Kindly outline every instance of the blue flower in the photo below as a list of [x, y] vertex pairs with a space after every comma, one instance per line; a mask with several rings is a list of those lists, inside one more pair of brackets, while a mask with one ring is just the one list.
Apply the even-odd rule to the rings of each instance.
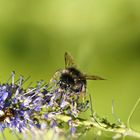
[[[25, 81], [21, 78], [19, 79], [19, 83], [14, 83], [14, 78], [12, 78], [12, 83], [8, 83], [6, 84], [0, 85], [0, 131], [4, 131], [6, 129], [4, 128], [9, 128], [14, 131], [16, 130], [17, 131], [21, 133], [25, 132], [26, 130], [31, 131], [34, 129], [45, 130], [43, 129], [54, 128], [59, 127], [59, 123], [60, 123], [57, 119], [57, 115], [61, 114], [70, 116], [71, 118], [76, 117], [77, 117], [79, 113], [86, 105], [83, 104], [80, 99], [80, 94], [76, 94], [70, 90], [68, 89], [61, 89], [56, 81], [51, 84], [46, 85], [39, 83], [34, 87], [32, 88], [30, 87], [26, 89], [23, 89], [22, 84]], [[75, 127], [72, 123], [72, 121], [69, 121], [67, 125], [69, 126], [70, 133], [73, 134], [77, 131]]]

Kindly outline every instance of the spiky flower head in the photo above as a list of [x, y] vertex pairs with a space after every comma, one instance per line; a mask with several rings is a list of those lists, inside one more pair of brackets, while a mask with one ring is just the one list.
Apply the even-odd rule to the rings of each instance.
[[9, 85], [9, 83], [3, 84], [0, 85], [0, 128], [2, 132], [5, 128], [9, 128], [12, 130], [20, 132], [24, 132], [25, 130], [30, 129], [33, 127], [35, 127], [40, 128], [40, 124], [35, 120], [35, 113], [39, 112], [42, 105], [42, 99], [40, 94], [42, 94], [41, 91], [42, 90], [41, 87], [36, 86], [35, 88], [30, 88], [26, 89], [26, 90], [22, 88], [23, 79], [21, 76], [18, 83], [14, 83], [14, 73], [12, 73], [12, 81]]

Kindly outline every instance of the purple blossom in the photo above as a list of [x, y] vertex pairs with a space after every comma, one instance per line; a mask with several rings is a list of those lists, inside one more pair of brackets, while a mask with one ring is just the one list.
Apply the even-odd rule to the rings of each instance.
[[41, 126], [41, 130], [47, 129], [46, 128], [46, 123], [42, 123]]
[[70, 132], [72, 135], [76, 133], [76, 129], [71, 119], [70, 121], [69, 119], [68, 124], [70, 128]]
[[76, 133], [76, 128], [72, 125], [70, 128], [70, 132], [72, 135]]
[[55, 121], [53, 118], [50, 124], [50, 126], [51, 128], [55, 128], [57, 125], [56, 119]]
[[[1, 109], [0, 116], [0, 131], [4, 131], [5, 128], [9, 128], [14, 131], [16, 130], [21, 133], [27, 130], [31, 130], [34, 128], [43, 130], [49, 128], [47, 127], [54, 128], [59, 125], [59, 123], [56, 118], [57, 115], [60, 114], [64, 115], [68, 115], [72, 117], [77, 117], [79, 113], [85, 106], [81, 103], [79, 94], [76, 94], [67, 88], [65, 89], [61, 89], [56, 81], [51, 84], [43, 85], [39, 82], [36, 87], [32, 88], [30, 87], [26, 89], [22, 89], [22, 82], [24, 82], [24, 80], [20, 78], [18, 84], [14, 83], [14, 78], [12, 78], [12, 83], [8, 83], [6, 84], [0, 85], [0, 111]], [[69, 122], [68, 124], [70, 131], [71, 134], [74, 134], [76, 131], [76, 129], [72, 123], [73, 122]]]
[[1, 98], [4, 102], [8, 96], [8, 92], [4, 92]]
[[[27, 90], [29, 89], [24, 90], [21, 86], [23, 81], [19, 81], [18, 85], [17, 83], [16, 85], [13, 81], [12, 84], [6, 84], [0, 85], [0, 111], [1, 109], [0, 116], [0, 129], [2, 132], [5, 128], [9, 128], [12, 130], [16, 130], [19, 132], [23, 132], [23, 131], [28, 129], [29, 130], [31, 129], [31, 125], [33, 127], [39, 128], [40, 126], [40, 122], [36, 123], [34, 121], [35, 117], [34, 117], [36, 112], [39, 112], [41, 108], [44, 105], [42, 104], [43, 100], [42, 97], [39, 97], [42, 95], [42, 91], [41, 87], [39, 90], [38, 86], [32, 90]], [[38, 120], [37, 118], [36, 120]]]

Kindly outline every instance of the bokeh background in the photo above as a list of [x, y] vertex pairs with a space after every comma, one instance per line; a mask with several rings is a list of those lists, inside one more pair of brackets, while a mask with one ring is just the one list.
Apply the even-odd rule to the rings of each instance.
[[[64, 67], [64, 58], [63, 56], [65, 51], [69, 52], [74, 57], [76, 62], [81, 70], [90, 74], [100, 75], [108, 80], [103, 81], [88, 81], [88, 92], [92, 94], [94, 110], [101, 116], [105, 116], [113, 121], [111, 110], [112, 98], [115, 102], [115, 111], [117, 115], [122, 121], [126, 122], [129, 114], [136, 101], [140, 96], [140, 1], [136, 0], [88, 0], [39, 0], [26, 0], [22, 1], [16, 0], [11, 1], [7, 0], [0, 0], [0, 82], [6, 82], [10, 75], [12, 70], [16, 71], [17, 77], [21, 74], [26, 77], [31, 76], [30, 81], [37, 81], [41, 79], [48, 81], [56, 70]], [[131, 119], [131, 126], [136, 130], [140, 131], [140, 105]], [[91, 133], [89, 138], [93, 139]]]

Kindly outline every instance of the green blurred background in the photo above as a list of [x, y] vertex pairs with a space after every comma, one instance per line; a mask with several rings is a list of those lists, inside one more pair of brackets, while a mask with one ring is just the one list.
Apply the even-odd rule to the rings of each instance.
[[[122, 121], [126, 122], [130, 111], [138, 98], [140, 97], [140, 17], [140, 1], [138, 0], [79, 0], [26, 0], [22, 1], [16, 0], [11, 1], [9, 0], [0, 0], [0, 81], [5, 82], [8, 78], [12, 70], [15, 70], [18, 75], [22, 74], [26, 77], [31, 76], [30, 81], [36, 81], [42, 79], [48, 81], [56, 70], [64, 67], [64, 60], [63, 56], [65, 51], [70, 52], [73, 56], [80, 69], [90, 74], [96, 74], [108, 79], [104, 81], [88, 81], [88, 92], [92, 94], [94, 110], [101, 116], [106, 116], [113, 121], [111, 110], [111, 103], [113, 98], [115, 102], [115, 112]], [[131, 121], [131, 124], [134, 129], [140, 131], [140, 107], [138, 107]]]

